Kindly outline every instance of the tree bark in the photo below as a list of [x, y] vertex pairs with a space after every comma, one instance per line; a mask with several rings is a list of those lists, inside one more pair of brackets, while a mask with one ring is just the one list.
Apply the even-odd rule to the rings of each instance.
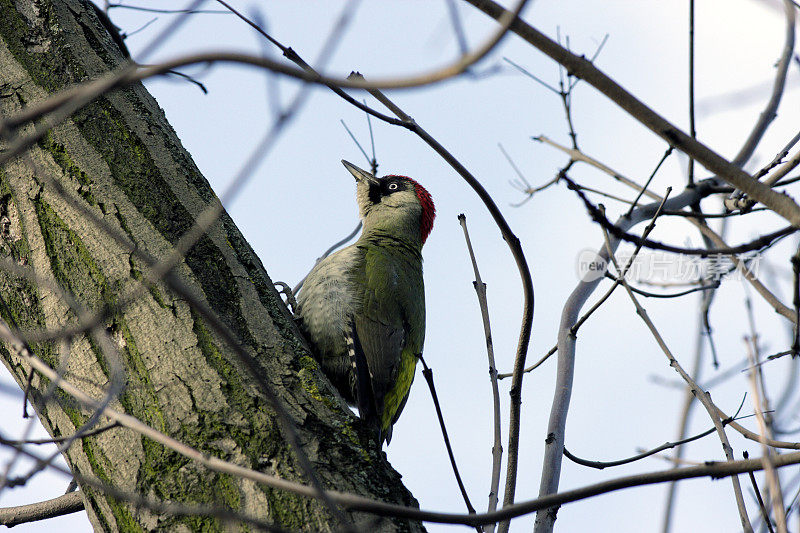
[[[0, 254], [32, 268], [40, 278], [59, 284], [90, 310], [116, 305], [124, 295], [140, 286], [146, 265], [96, 226], [47, 183], [51, 178], [136, 246], [156, 258], [164, 258], [215, 195], [179, 141], [156, 102], [140, 84], [99, 97], [52, 130], [27, 153], [0, 168]], [[103, 325], [118, 345], [126, 375], [126, 387], [112, 406], [212, 456], [287, 479], [308, 481], [282, 434], [278, 419], [258, 384], [199, 313], [162, 283], [156, 283], [132, 304], [112, 313]], [[371, 447], [356, 419], [334, 393], [316, 365], [260, 261], [225, 212], [175, 270], [177, 276], [216, 313], [259, 363], [260, 377], [275, 389], [298, 431], [301, 444], [325, 486], [411, 506], [418, 505], [383, 456]], [[147, 497], [178, 503], [223, 505], [298, 530], [326, 531], [342, 527], [319, 501], [276, 490], [208, 469], [128, 429], [119, 427], [75, 442], [65, 455], [72, 471]], [[8, 117], [66, 87], [95, 78], [120, 65], [124, 57], [86, 0], [0, 0], [0, 117]], [[76, 313], [54, 291], [0, 270], [0, 316], [23, 330], [58, 329], [78, 324]], [[96, 531], [221, 530], [224, 524], [212, 517], [176, 517], [136, 507], [83, 484], [85, 507]], [[99, 399], [110, 381], [105, 355], [87, 334], [70, 339], [64, 377]], [[54, 436], [71, 435], [92, 413], [61, 393], [44, 402], [48, 380], [34, 373], [30, 398], [45, 428]], [[31, 368], [4, 342], [0, 356], [22, 387]], [[31, 350], [55, 369], [63, 358], [56, 343], [37, 343]], [[381, 519], [373, 528], [388, 531], [423, 530], [421, 523]], [[354, 521], [365, 521], [365, 515], [347, 514]], [[33, 126], [25, 126], [16, 133], [28, 134]]]

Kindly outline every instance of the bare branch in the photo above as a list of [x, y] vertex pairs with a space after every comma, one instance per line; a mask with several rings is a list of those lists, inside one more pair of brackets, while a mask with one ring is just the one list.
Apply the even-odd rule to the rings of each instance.
[[76, 436], [74, 435], [58, 437], [47, 439], [8, 440], [0, 436], [0, 444], [13, 446], [27, 444], [39, 445], [46, 444], [60, 443], [72, 438], [83, 438], [96, 435], [117, 427], [121, 427], [119, 423], [115, 421], [109, 424], [84, 432], [81, 434]]
[[[454, 475], [463, 499], [469, 512], [474, 514], [475, 510], [471, 503], [459, 472], [446, 427], [437, 394], [435, 388], [433, 377], [433, 372], [427, 365], [421, 354], [417, 355], [423, 366], [423, 374], [430, 391], [446, 448]], [[477, 533], [480, 533], [480, 528]]]
[[[715, 432], [717, 428], [713, 427], [705, 431], [696, 435], [673, 442], [667, 442], [655, 448], [640, 453], [632, 457], [613, 461], [595, 461], [583, 459], [577, 457], [564, 448], [564, 455], [572, 461], [583, 466], [600, 469], [628, 464], [656, 454], [662, 451], [680, 446], [684, 444], [698, 440]], [[723, 426], [729, 423], [731, 420], [722, 420]]]
[[[502, 454], [500, 407], [500, 402], [498, 384], [498, 374], [495, 362], [485, 283], [481, 279], [477, 263], [467, 228], [465, 214], [459, 214], [459, 220], [464, 232], [466, 242], [475, 275], [474, 288], [477, 295], [481, 312], [488, 357], [490, 382], [493, 400], [493, 422], [494, 437], [492, 451], [492, 467], [488, 511], [493, 511], [497, 508]], [[489, 533], [494, 531], [494, 526], [488, 526], [483, 530]]]
[[[315, 264], [327, 257], [336, 250], [354, 238], [361, 229], [362, 223], [359, 219], [359, 221], [353, 230], [346, 236], [329, 247], [321, 256], [316, 259]], [[292, 294], [297, 294], [302, 287], [307, 276], [307, 275], [302, 278], [292, 290]]]
[[[790, 198], [773, 191], [769, 187], [754, 179], [735, 165], [725, 159], [707, 146], [686, 134], [642, 102], [614, 81], [585, 58], [574, 54], [518, 18], [512, 26], [510, 30], [566, 68], [573, 75], [586, 81], [636, 119], [670, 144], [698, 162], [711, 172], [743, 191], [753, 199], [762, 203], [790, 222], [793, 226], [800, 227], [800, 207]], [[471, 4], [495, 19], [506, 16], [508, 12], [498, 4], [491, 0], [466, 0]]]
[[[764, 523], [770, 533], [775, 533], [767, 511], [756, 480], [754, 474], [750, 471], [749, 478], [757, 499]], [[744, 459], [749, 459], [749, 453], [745, 450], [743, 454]]]
[[48, 500], [26, 505], [12, 507], [0, 508], [0, 524], [9, 528], [20, 524], [53, 518], [81, 511], [84, 509], [84, 504], [81, 491], [67, 493], [61, 496]]
[[[634, 235], [622, 230], [614, 224], [595, 206], [589, 200], [581, 191], [581, 187], [565, 176], [561, 178], [568, 183], [570, 189], [574, 190], [583, 202], [593, 220], [599, 223], [601, 227], [619, 239], [637, 244], [641, 244], [648, 248], [695, 256], [706, 257], [713, 255], [736, 255], [751, 251], [761, 250], [772, 245], [779, 239], [795, 233], [798, 229], [790, 225], [768, 234], [763, 235], [747, 243], [732, 247], [708, 248], [687, 248], [674, 246]], [[629, 218], [628, 213], [622, 218]], [[694, 187], [699, 189], [699, 184]], [[702, 194], [709, 193], [705, 190]]]
[[784, 43], [780, 58], [777, 63], [777, 70], [773, 84], [771, 96], [749, 136], [731, 163], [739, 167], [744, 166], [750, 158], [764, 135], [769, 125], [777, 117], [777, 110], [783, 96], [788, 69], [794, 49], [795, 41], [795, 29], [796, 9], [790, 0], [783, 0], [786, 24]]
[[[689, 52], [688, 71], [689, 81], [688, 85], [689, 109], [689, 133], [692, 138], [696, 140], [695, 105], [695, 0], [690, 0], [689, 5]], [[694, 185], [694, 159], [689, 156], [688, 177], [688, 186]]]
[[786, 511], [783, 505], [783, 494], [781, 489], [780, 480], [772, 462], [775, 452], [766, 442], [772, 435], [761, 410], [767, 406], [760, 365], [760, 356], [751, 303], [748, 296], [746, 303], [748, 318], [751, 330], [750, 335], [745, 338], [748, 359], [751, 365], [749, 376], [749, 380], [753, 397], [754, 410], [760, 433], [759, 438], [762, 450], [762, 460], [767, 481], [773, 511], [779, 533], [787, 533]]
[[[623, 276], [622, 281], [630, 298], [636, 309], [636, 313], [644, 321], [657, 343], [668, 359], [671, 367], [675, 369], [701, 403], [706, 409], [714, 424], [721, 441], [724, 454], [729, 461], [733, 460], [732, 450], [722, 424], [716, 413], [716, 409], [707, 392], [703, 391], [691, 376], [684, 370], [667, 346], [663, 338], [649, 317], [645, 309], [641, 306]], [[731, 479], [742, 525], [745, 532], [752, 531], [738, 478], [734, 475]], [[616, 264], [608, 234], [605, 233], [606, 245], [611, 260]], [[653, 225], [659, 212], [663, 208], [664, 200], [661, 204], [649, 227]]]

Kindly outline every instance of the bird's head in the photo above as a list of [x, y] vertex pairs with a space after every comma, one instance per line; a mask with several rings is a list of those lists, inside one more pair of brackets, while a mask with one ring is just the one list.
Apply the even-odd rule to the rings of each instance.
[[357, 180], [357, 201], [365, 232], [376, 230], [390, 233], [399, 237], [418, 238], [420, 245], [424, 244], [432, 229], [435, 213], [435, 207], [431, 196], [423, 186], [409, 177], [396, 175], [388, 175], [380, 178], [348, 162], [343, 160], [344, 165]]

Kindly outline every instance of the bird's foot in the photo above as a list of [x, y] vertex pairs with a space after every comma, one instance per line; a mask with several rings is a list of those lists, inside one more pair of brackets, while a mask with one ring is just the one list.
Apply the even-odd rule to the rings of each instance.
[[294, 315], [297, 308], [297, 302], [290, 286], [282, 281], [277, 281], [273, 283], [275, 287], [279, 288], [278, 293], [284, 296], [284, 302]]

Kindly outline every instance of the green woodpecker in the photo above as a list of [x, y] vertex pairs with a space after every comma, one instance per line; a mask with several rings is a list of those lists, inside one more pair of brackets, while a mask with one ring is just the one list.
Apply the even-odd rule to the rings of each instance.
[[435, 210], [431, 196], [419, 183], [405, 176], [390, 175], [379, 178], [347, 162], [341, 161], [356, 180], [356, 197], [363, 228], [358, 242], [323, 259], [309, 273], [297, 299], [299, 324], [315, 351], [315, 355], [325, 373], [346, 401], [358, 407], [360, 417], [375, 432], [379, 446], [391, 440], [392, 428], [405, 405], [414, 376], [418, 355], [422, 352], [425, 329], [425, 307], [421, 249], [432, 228]]

